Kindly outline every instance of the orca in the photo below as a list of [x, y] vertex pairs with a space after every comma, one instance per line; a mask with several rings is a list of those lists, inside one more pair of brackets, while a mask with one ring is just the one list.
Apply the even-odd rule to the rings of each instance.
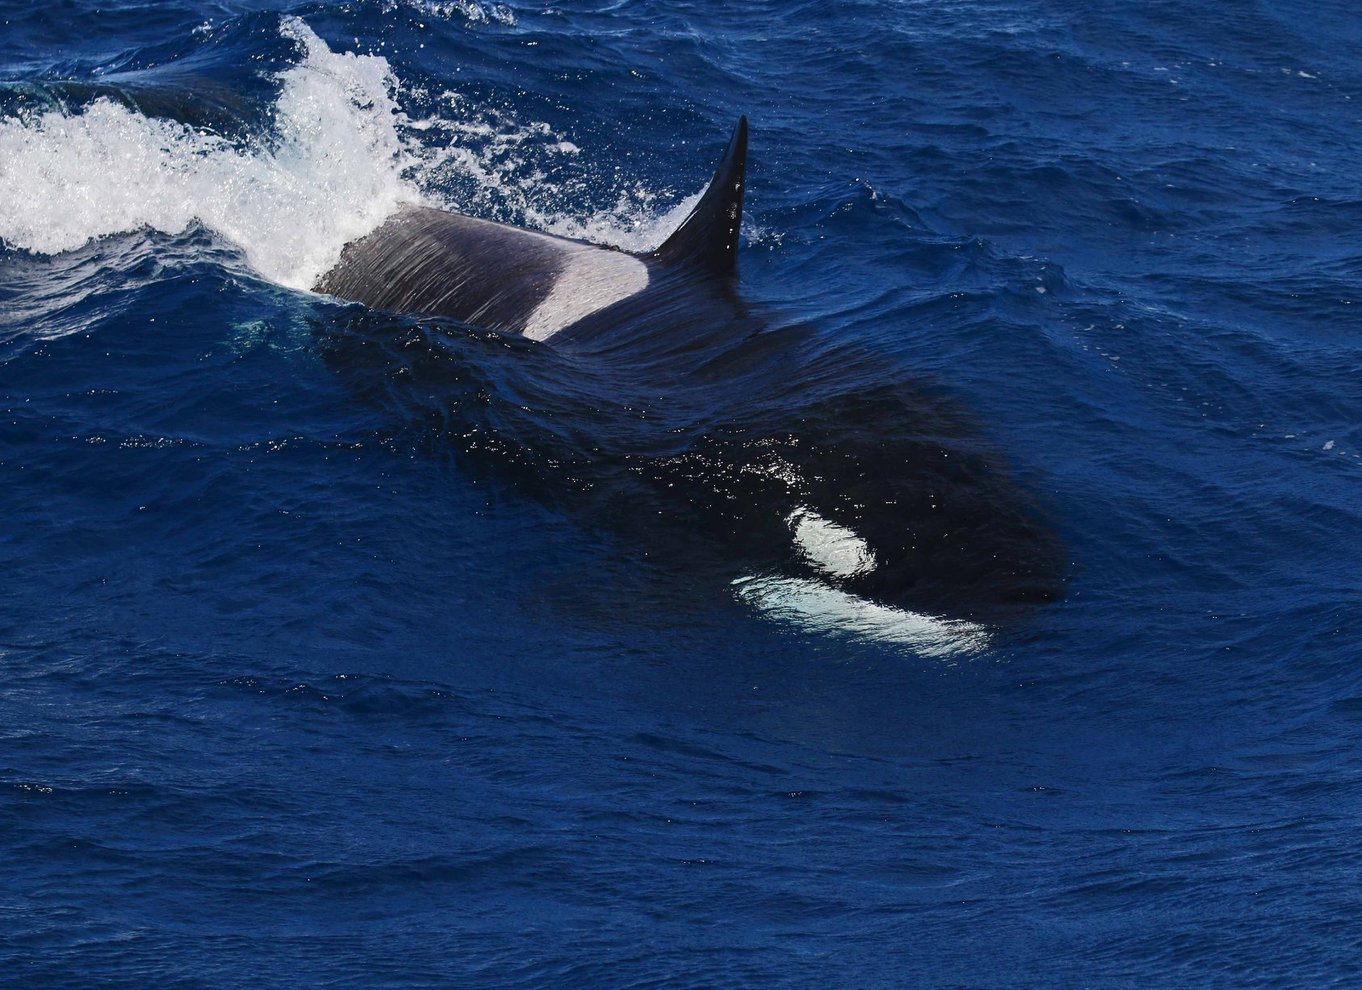
[[[384, 310], [447, 317], [489, 329], [546, 341], [623, 302], [656, 309], [659, 301], [674, 294], [677, 284], [693, 282], [698, 274], [724, 278], [735, 274], [747, 151], [747, 120], [739, 121], [716, 175], [686, 220], [655, 252], [645, 256], [422, 206], [406, 206], [372, 233], [345, 246], [339, 262], [318, 280], [315, 290]], [[621, 312], [610, 312], [610, 323], [621, 322]]]
[[1009, 465], [959, 403], [871, 355], [748, 305], [735, 288], [749, 134], [746, 118], [739, 120], [712, 180], [686, 219], [654, 252], [636, 254], [422, 206], [405, 207], [374, 231], [345, 246], [337, 263], [316, 282], [315, 291], [368, 306], [330, 333], [326, 358], [336, 369], [369, 383], [359, 391], [398, 407], [475, 466], [638, 543], [650, 557], [752, 588], [798, 579], [877, 608], [990, 625], [1062, 597], [1067, 576], [1063, 548], [1048, 519], [1013, 479]]

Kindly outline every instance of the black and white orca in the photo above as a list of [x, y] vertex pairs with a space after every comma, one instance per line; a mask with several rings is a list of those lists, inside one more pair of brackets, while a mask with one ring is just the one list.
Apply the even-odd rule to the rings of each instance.
[[338, 263], [320, 278], [315, 290], [384, 310], [448, 317], [473, 325], [544, 341], [604, 314], [608, 322], [619, 323], [622, 315], [611, 308], [630, 303], [647, 308], [670, 295], [678, 283], [692, 283], [698, 274], [730, 279], [735, 272], [747, 149], [747, 121], [740, 119], [716, 176], [687, 219], [654, 253], [645, 256], [426, 207], [407, 206], [370, 234], [347, 245]]
[[[558, 362], [539, 396], [488, 381], [433, 323], [401, 322], [389, 342], [381, 330], [350, 333], [348, 360], [333, 347], [331, 359], [402, 379], [422, 396], [447, 394], [453, 411], [433, 413], [461, 452], [654, 548], [667, 544], [669, 560], [721, 560], [718, 573], [751, 587], [820, 588], [880, 614], [925, 614], [957, 623], [989, 622], [1062, 596], [1065, 566], [1062, 549], [1050, 526], [1013, 483], [1006, 464], [958, 405], [849, 348], [830, 348], [806, 327], [780, 323], [748, 306], [735, 289], [747, 152], [747, 121], [739, 121], [714, 177], [687, 219], [656, 251], [640, 255], [425, 207], [406, 207], [370, 234], [349, 244], [315, 290], [386, 312], [440, 317], [514, 341], [526, 357]], [[516, 398], [497, 405], [497, 389], [515, 389]]]

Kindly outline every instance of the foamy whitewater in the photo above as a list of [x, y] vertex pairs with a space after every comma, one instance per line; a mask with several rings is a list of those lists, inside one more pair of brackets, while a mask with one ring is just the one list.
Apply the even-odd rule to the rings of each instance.
[[[104, 97], [75, 112], [50, 110], [26, 119], [0, 119], [0, 182], [8, 193], [0, 203], [0, 242], [43, 255], [72, 250], [100, 237], [147, 228], [174, 235], [197, 223], [235, 244], [258, 274], [293, 289], [307, 289], [336, 261], [344, 244], [371, 231], [405, 202], [469, 211], [510, 200], [525, 224], [556, 234], [643, 252], [657, 246], [695, 204], [699, 191], [655, 216], [656, 195], [641, 185], [620, 192], [614, 209], [586, 220], [534, 207], [534, 197], [551, 198], [540, 173], [513, 179], [506, 164], [506, 149], [560, 156], [577, 154], [577, 148], [541, 123], [408, 117], [399, 104], [401, 87], [383, 56], [333, 52], [300, 18], [284, 17], [280, 31], [300, 48], [300, 63], [281, 73], [270, 132], [240, 144], [174, 121], [146, 117]], [[466, 206], [428, 190], [453, 171], [472, 181], [482, 202]], [[449, 144], [431, 150], [421, 144], [418, 134], [434, 130], [449, 136]], [[443, 103], [456, 113], [461, 99], [451, 91]], [[461, 147], [458, 139], [477, 136], [477, 147]]]

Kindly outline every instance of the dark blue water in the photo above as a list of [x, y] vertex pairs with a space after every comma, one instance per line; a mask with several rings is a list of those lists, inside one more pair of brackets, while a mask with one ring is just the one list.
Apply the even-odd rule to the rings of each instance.
[[[425, 2], [145, 4], [0, 3], [0, 974], [13, 987], [1351, 986], [1361, 980], [1362, 607], [1362, 258], [1356, 136], [1362, 119], [1362, 21], [1347, 3], [1023, 3], [1018, 0], [750, 4]], [[744, 112], [753, 124], [742, 292], [967, 408], [1062, 539], [1071, 566], [1065, 597], [974, 649], [938, 650], [850, 617], [800, 616], [694, 575], [469, 462], [429, 421], [441, 397], [374, 403], [326, 358], [356, 310], [304, 291], [345, 243], [408, 199], [643, 250], [676, 225]], [[491, 408], [515, 412], [556, 367], [471, 333], [450, 345], [489, 375]]]

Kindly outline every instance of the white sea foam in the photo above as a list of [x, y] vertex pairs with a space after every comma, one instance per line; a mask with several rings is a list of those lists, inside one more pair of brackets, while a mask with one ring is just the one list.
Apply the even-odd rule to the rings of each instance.
[[962, 620], [945, 619], [877, 604], [847, 593], [820, 581], [785, 577], [747, 577], [734, 582], [735, 593], [745, 602], [775, 617], [811, 631], [853, 635], [904, 646], [921, 655], [938, 659], [960, 658], [981, 652], [991, 644], [991, 634], [985, 626]]
[[[543, 122], [525, 122], [495, 106], [473, 106], [458, 92], [447, 91], [439, 95], [440, 114], [415, 124], [425, 131], [437, 131], [443, 140], [427, 136], [428, 151], [414, 174], [423, 189], [457, 189], [459, 193], [436, 204], [457, 211], [537, 229], [561, 236], [643, 253], [653, 250], [682, 222], [702, 196], [703, 188], [671, 206], [664, 205], [670, 193], [616, 176], [607, 180], [593, 172], [589, 163], [580, 161], [580, 148]], [[584, 199], [597, 199], [602, 185], [613, 190], [613, 203], [583, 216], [578, 204]]]
[[501, 3], [489, 4], [479, 3], [474, 0], [406, 0], [409, 6], [423, 13], [446, 20], [461, 17], [471, 24], [494, 22], [504, 25], [512, 26], [516, 24], [516, 19], [510, 7]]
[[642, 253], [652, 251], [685, 220], [703, 194], [702, 189], [660, 213], [654, 212], [655, 202], [652, 196], [642, 195], [642, 189], [636, 189], [633, 194], [621, 193], [612, 209], [586, 218], [575, 217], [564, 214], [551, 214], [531, 209], [527, 213], [530, 222], [558, 235], [613, 246], [629, 252]]
[[403, 201], [420, 199], [419, 191], [403, 177], [414, 151], [397, 133], [401, 117], [392, 98], [393, 81], [383, 58], [333, 53], [301, 20], [287, 19], [282, 30], [299, 44], [303, 60], [282, 75], [272, 135], [243, 147], [176, 122], [147, 117], [108, 100], [99, 100], [77, 113], [51, 111], [26, 120], [0, 120], [0, 184], [8, 193], [0, 202], [0, 238], [12, 246], [46, 254], [72, 249], [101, 236], [144, 228], [178, 234], [196, 220], [242, 247], [249, 263], [264, 276], [289, 286], [307, 287], [336, 256], [344, 242], [369, 230]]
[[[664, 210], [657, 192], [615, 177], [615, 205], [585, 218], [575, 210], [583, 191], [600, 187], [587, 162], [577, 166], [578, 147], [544, 123], [522, 121], [501, 110], [471, 105], [456, 93], [442, 94], [436, 113], [413, 120], [402, 107], [404, 92], [384, 57], [332, 51], [302, 20], [285, 17], [280, 31], [299, 45], [300, 61], [282, 74], [270, 132], [242, 144], [166, 119], [150, 118], [104, 98], [74, 112], [54, 111], [0, 122], [0, 239], [10, 247], [48, 254], [71, 250], [100, 237], [148, 228], [174, 235], [197, 222], [236, 244], [259, 274], [289, 287], [309, 288], [335, 261], [345, 243], [372, 230], [404, 202], [422, 202], [634, 251], [652, 250], [684, 218], [700, 194]], [[555, 183], [545, 173], [552, 162], [574, 163]]]

